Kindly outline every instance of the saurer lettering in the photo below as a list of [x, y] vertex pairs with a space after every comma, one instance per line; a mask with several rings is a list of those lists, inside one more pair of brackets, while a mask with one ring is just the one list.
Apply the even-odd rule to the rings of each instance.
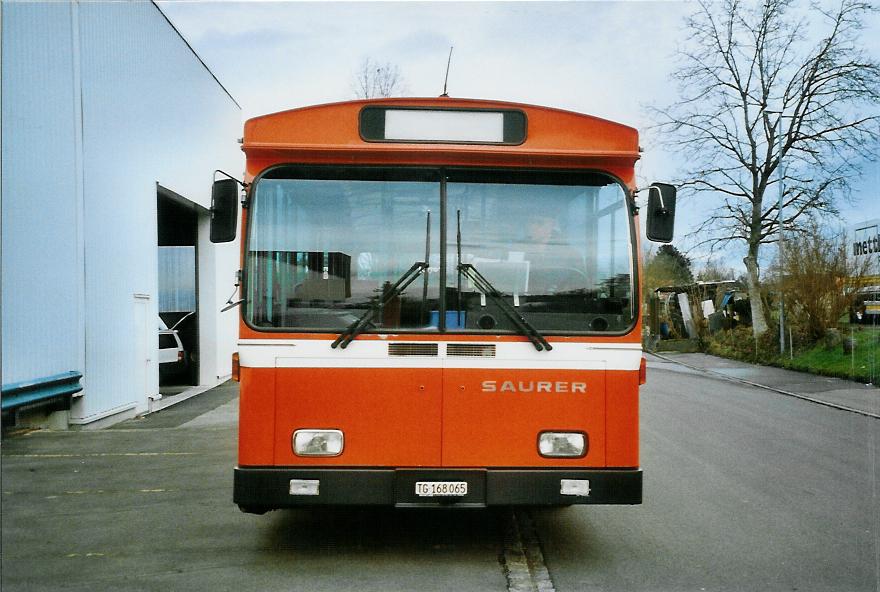
[[482, 391], [485, 392], [535, 393], [586, 393], [586, 383], [582, 382], [554, 381], [502, 381], [488, 380], [482, 382]]

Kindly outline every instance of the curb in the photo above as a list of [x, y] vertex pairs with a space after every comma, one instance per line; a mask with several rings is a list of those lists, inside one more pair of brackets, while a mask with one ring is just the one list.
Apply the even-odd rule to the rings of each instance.
[[167, 395], [155, 400], [150, 401], [149, 409], [141, 415], [146, 416], [158, 412], [215, 388], [227, 381], [229, 377], [218, 379], [217, 384], [200, 385], [194, 386], [180, 393], [173, 395]]
[[869, 417], [876, 419], [880, 419], [880, 415], [871, 412], [858, 409], [825, 401], [804, 395], [757, 383], [747, 380], [730, 376], [719, 372], [699, 367], [653, 352], [648, 352], [652, 355], [671, 363], [677, 364], [691, 369], [697, 371], [724, 379], [762, 389], [810, 402], [816, 404]]

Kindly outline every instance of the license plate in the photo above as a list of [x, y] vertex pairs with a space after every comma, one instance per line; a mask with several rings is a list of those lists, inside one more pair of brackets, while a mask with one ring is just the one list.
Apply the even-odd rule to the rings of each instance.
[[449, 496], [465, 496], [468, 492], [468, 483], [456, 481], [444, 481], [442, 482], [431, 481], [427, 482], [415, 482], [415, 495], [422, 497]]

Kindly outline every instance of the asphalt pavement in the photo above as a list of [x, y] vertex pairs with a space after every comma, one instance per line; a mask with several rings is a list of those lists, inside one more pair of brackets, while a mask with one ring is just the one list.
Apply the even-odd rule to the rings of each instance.
[[651, 356], [655, 361], [655, 367], [662, 367], [662, 361], [671, 362], [707, 373], [728, 378], [742, 383], [763, 388], [817, 403], [871, 415], [880, 418], [880, 388], [874, 386], [837, 378], [819, 376], [807, 373], [754, 364], [698, 353], [665, 353]]
[[558, 591], [795, 591], [802, 592], [877, 591], [880, 586], [880, 517], [878, 511], [880, 420], [771, 391], [671, 363], [649, 361], [648, 379], [641, 396], [641, 456], [644, 473], [644, 503], [636, 508], [604, 507], [579, 508], [564, 514], [536, 514], [546, 562]]
[[[241, 514], [231, 502], [231, 476], [236, 454], [237, 384], [227, 383], [168, 409], [100, 431], [55, 432], [39, 431], [4, 439], [0, 461], [0, 587], [4, 590], [331, 590], [502, 591], [511, 589], [507, 559], [511, 513], [504, 509], [485, 511], [346, 509], [278, 511], [262, 516]], [[878, 510], [878, 449], [880, 419], [790, 395], [804, 394], [858, 404], [845, 390], [867, 397], [858, 385], [842, 385], [814, 377], [776, 375], [770, 390], [749, 385], [762, 369], [743, 369], [720, 360], [687, 356], [687, 366], [653, 357], [649, 362], [648, 384], [642, 387], [642, 466], [646, 475], [642, 506], [577, 506], [560, 510], [531, 510], [523, 516], [534, 531], [522, 546], [541, 554], [549, 579], [541, 589], [565, 591], [646, 590], [655, 591], [876, 591], [880, 588], [880, 514]], [[869, 412], [877, 399], [866, 398]]]
[[0, 588], [3, 592], [31, 590], [133, 591], [206, 590], [302, 591], [437, 590], [506, 591], [506, 578], [499, 560], [503, 545], [504, 511], [396, 511], [392, 509], [341, 509], [278, 511], [261, 517], [242, 513], [232, 502], [232, 470], [236, 459], [238, 384], [229, 382], [173, 407], [99, 431], [37, 431], [3, 440], [0, 494]]

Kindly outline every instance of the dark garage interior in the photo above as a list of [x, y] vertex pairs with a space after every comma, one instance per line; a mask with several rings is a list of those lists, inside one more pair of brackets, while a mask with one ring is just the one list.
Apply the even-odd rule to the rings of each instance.
[[[170, 190], [158, 185], [157, 207], [158, 217], [159, 284], [159, 316], [168, 330], [175, 329], [183, 350], [180, 361], [159, 363], [160, 387], [190, 385], [197, 385], [199, 381], [198, 280], [198, 217], [195, 204]], [[161, 348], [179, 348], [173, 336], [166, 333], [159, 336]], [[164, 358], [160, 350], [160, 361]]]

